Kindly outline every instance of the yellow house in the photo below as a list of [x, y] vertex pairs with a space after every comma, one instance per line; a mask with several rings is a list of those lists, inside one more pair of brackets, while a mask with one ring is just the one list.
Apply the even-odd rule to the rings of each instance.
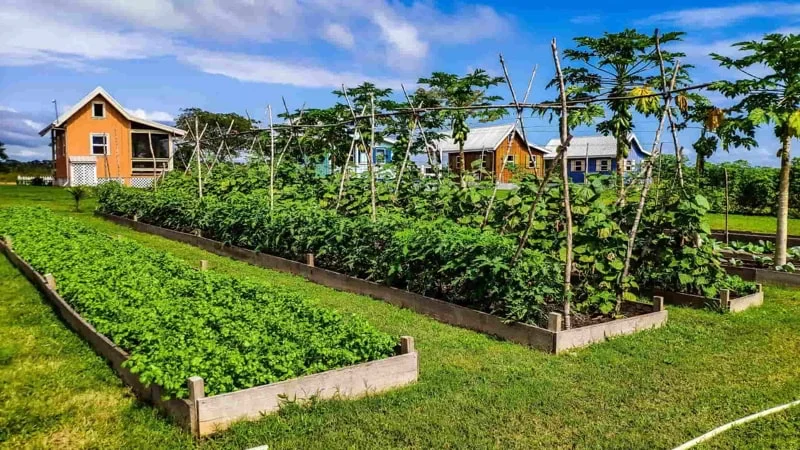
[[115, 180], [127, 185], [142, 187], [149, 186], [154, 178], [173, 168], [174, 139], [184, 136], [186, 132], [177, 128], [134, 117], [101, 87], [97, 87], [56, 120], [39, 132], [42, 137], [50, 132], [53, 156], [55, 167], [54, 184], [62, 186], [83, 185], [94, 185], [108, 181]]

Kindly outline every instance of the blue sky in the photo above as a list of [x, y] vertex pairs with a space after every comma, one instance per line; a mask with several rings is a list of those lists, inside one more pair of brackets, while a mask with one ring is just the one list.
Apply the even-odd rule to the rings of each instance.
[[[352, 86], [366, 80], [398, 90], [401, 82], [411, 87], [418, 78], [436, 71], [462, 73], [478, 67], [501, 75], [497, 53], [503, 52], [517, 90], [523, 90], [533, 65], [540, 65], [530, 101], [550, 100], [556, 94], [543, 88], [553, 72], [549, 43], [555, 37], [562, 49], [572, 47], [571, 38], [634, 27], [649, 34], [655, 28], [687, 31], [686, 40], [672, 49], [686, 52], [685, 62], [697, 65], [693, 77], [699, 82], [737, 76], [718, 67], [706, 56], [710, 51], [731, 54], [730, 43], [756, 38], [768, 32], [800, 32], [800, 3], [783, 2], [737, 3], [675, 0], [665, 7], [653, 2], [632, 5], [627, 1], [573, 1], [564, 3], [519, 1], [485, 2], [352, 0], [147, 0], [0, 0], [0, 141], [5, 142], [10, 157], [21, 159], [48, 158], [47, 139], [38, 137], [37, 131], [55, 117], [51, 100], [57, 99], [61, 112], [100, 84], [127, 108], [142, 117], [168, 122], [187, 106], [222, 112], [234, 111], [263, 120], [267, 104], [279, 112], [283, 95], [291, 108], [329, 106], [335, 99], [329, 92], [343, 83]], [[759, 132], [759, 149], [721, 152], [712, 160], [749, 159], [753, 164], [777, 165], [777, 141], [767, 128]], [[557, 135], [557, 125], [529, 117], [526, 121], [529, 139], [542, 145]], [[645, 145], [653, 140], [654, 122], [641, 118], [636, 123], [638, 136]], [[681, 143], [688, 148], [696, 138], [696, 129], [681, 134]], [[510, 98], [504, 85], [496, 93]], [[724, 99], [712, 98], [724, 107]], [[589, 128], [575, 134], [590, 134]]]

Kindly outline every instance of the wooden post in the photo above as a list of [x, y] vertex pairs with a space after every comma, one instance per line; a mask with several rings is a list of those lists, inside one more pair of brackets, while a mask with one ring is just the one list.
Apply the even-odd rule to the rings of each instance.
[[3, 238], [5, 243], [9, 250], [13, 252], [13, 243], [11, 237], [7, 235], [6, 234]]
[[725, 194], [725, 224], [724, 235], [725, 243], [729, 245], [729, 191], [728, 172], [726, 167], [724, 170]]
[[757, 283], [756, 286], [757, 291], [755, 292], [763, 292], [763, 285], [761, 283]]
[[306, 264], [311, 267], [315, 267], [315, 263], [314, 254], [312, 253], [306, 253]]
[[194, 402], [198, 399], [205, 397], [204, 390], [204, 380], [200, 377], [195, 376], [187, 378], [187, 385], [189, 393], [189, 401]]
[[414, 338], [410, 336], [401, 336], [400, 341], [400, 354], [406, 354], [415, 352]]
[[562, 327], [562, 314], [557, 312], [551, 312], [548, 316], [548, 324], [547, 329], [551, 331], [556, 332], [561, 331]]
[[56, 281], [53, 275], [49, 273], [48, 273], [44, 275], [44, 278], [49, 288], [55, 291], [56, 289]]
[[209, 264], [207, 260], [203, 259], [201, 259], [200, 262], [200, 270], [203, 271], [207, 271], [209, 268]]
[[139, 216], [138, 218], [138, 214], [134, 214], [133, 219], [134, 222], [138, 222]]
[[719, 298], [720, 304], [720, 308], [724, 311], [729, 311], [730, 309], [730, 291], [726, 289], [722, 289], [724, 290], [720, 290]]
[[662, 296], [654, 296], [653, 299], [653, 312], [659, 312], [664, 310], [664, 297]]

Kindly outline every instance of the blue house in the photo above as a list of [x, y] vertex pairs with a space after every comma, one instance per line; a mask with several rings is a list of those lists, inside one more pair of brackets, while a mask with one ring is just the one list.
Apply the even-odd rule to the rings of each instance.
[[[385, 164], [392, 162], [394, 139], [385, 136], [382, 143], [375, 145], [372, 150], [372, 163], [374, 167], [379, 168]], [[355, 154], [355, 169], [356, 173], [360, 173], [368, 171], [368, 161], [366, 152], [360, 151]]]
[[[617, 146], [616, 139], [612, 136], [588, 136], [584, 137], [573, 137], [566, 156], [569, 176], [572, 182], [580, 183], [584, 181], [586, 175], [597, 173], [606, 174], [613, 174], [616, 170], [616, 156]], [[630, 150], [623, 169], [627, 172], [638, 170], [643, 160], [650, 156], [649, 152], [645, 151], [635, 135], [631, 133], [628, 137]], [[556, 152], [560, 144], [560, 139], [551, 139], [545, 147], [550, 152], [544, 156], [546, 166], [550, 167], [556, 157]]]

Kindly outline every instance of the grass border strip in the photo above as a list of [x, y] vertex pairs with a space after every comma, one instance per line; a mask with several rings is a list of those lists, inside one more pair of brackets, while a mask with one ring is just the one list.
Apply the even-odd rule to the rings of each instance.
[[187, 381], [190, 394], [188, 400], [182, 399], [162, 400], [162, 387], [155, 384], [145, 386], [138, 377], [121, 365], [129, 358], [129, 354], [105, 336], [97, 332], [95, 328], [78, 314], [54, 289], [55, 284], [50, 275], [43, 276], [13, 251], [13, 246], [0, 239], [0, 250], [43, 294], [67, 324], [85, 340], [96, 352], [107, 360], [126, 385], [130, 386], [137, 398], [155, 406], [196, 437], [201, 437], [223, 430], [235, 421], [260, 418], [264, 415], [276, 412], [285, 399], [304, 400], [313, 397], [322, 399], [339, 398], [356, 398], [411, 384], [417, 381], [419, 374], [418, 357], [412, 337], [402, 335], [399, 345], [399, 354], [395, 356], [278, 382], [208, 397], [204, 396], [204, 380], [199, 377], [190, 377]]
[[239, 247], [226, 245], [221, 242], [195, 235], [181, 232], [110, 214], [95, 212], [97, 216], [144, 233], [152, 234], [194, 246], [218, 255], [228, 257], [262, 267], [301, 276], [313, 282], [342, 291], [368, 296], [433, 318], [444, 323], [499, 337], [517, 343], [552, 353], [557, 353], [603, 341], [614, 336], [634, 333], [643, 329], [661, 327], [667, 322], [668, 314], [662, 307], [654, 306], [654, 312], [575, 329], [556, 331], [521, 323], [505, 323], [500, 317], [415, 293], [313, 266], [313, 256], [307, 257], [311, 265]]

